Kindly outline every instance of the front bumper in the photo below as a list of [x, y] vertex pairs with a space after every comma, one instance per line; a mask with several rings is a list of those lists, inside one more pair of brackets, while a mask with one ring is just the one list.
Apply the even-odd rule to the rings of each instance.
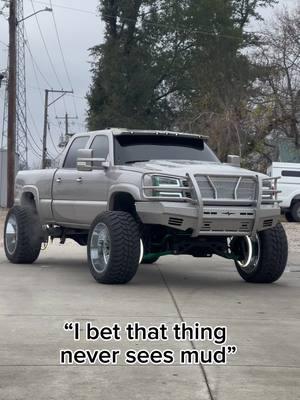
[[154, 224], [166, 226], [184, 231], [192, 229], [194, 236], [240, 236], [253, 235], [257, 232], [274, 227], [278, 222], [280, 215], [280, 207], [272, 206], [263, 206], [259, 209], [238, 207], [204, 207], [201, 210], [199, 206], [190, 204], [171, 202], [136, 202], [136, 209], [141, 219], [144, 224]]
[[[141, 219], [144, 224], [154, 224], [166, 226], [183, 231], [192, 230], [192, 237], [203, 236], [253, 236], [259, 231], [269, 229], [273, 227], [278, 223], [281, 212], [278, 200], [263, 200], [264, 189], [263, 188], [263, 179], [257, 175], [257, 198], [250, 204], [244, 204], [240, 201], [222, 201], [218, 200], [209, 202], [209, 204], [203, 200], [195, 179], [194, 175], [187, 175], [188, 180], [193, 193], [193, 199], [184, 199], [187, 201], [173, 201], [160, 198], [156, 201], [148, 196], [144, 196], [145, 201], [136, 203], [136, 209]], [[278, 183], [275, 177], [275, 186]]]

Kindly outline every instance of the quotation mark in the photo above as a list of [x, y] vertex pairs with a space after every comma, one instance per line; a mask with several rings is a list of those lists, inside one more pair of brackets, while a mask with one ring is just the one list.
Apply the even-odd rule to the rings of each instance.
[[73, 322], [66, 322], [64, 325], [64, 330], [68, 331], [72, 331], [74, 329], [73, 324]]
[[237, 351], [237, 347], [235, 346], [227, 346], [227, 354], [232, 355], [234, 355]]
[[77, 322], [66, 322], [64, 325], [64, 330], [67, 331], [73, 331], [74, 333], [74, 340], [78, 341], [79, 339], [80, 341], [80, 324]]

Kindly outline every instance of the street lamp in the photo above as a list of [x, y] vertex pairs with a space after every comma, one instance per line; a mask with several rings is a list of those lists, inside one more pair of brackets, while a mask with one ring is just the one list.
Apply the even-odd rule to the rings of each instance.
[[52, 12], [53, 10], [53, 9], [49, 7], [44, 7], [46, 8], [37, 11], [27, 16], [22, 19], [17, 21], [17, 25], [18, 24], [32, 17], [33, 16], [34, 16], [39, 13], [44, 12]]

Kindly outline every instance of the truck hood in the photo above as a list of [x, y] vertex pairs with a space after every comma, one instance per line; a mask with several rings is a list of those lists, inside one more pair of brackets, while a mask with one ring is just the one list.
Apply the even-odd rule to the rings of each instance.
[[126, 166], [126, 169], [133, 170], [138, 172], [147, 173], [147, 172], [152, 173], [160, 173], [173, 175], [184, 176], [188, 173], [193, 174], [207, 174], [216, 175], [220, 174], [237, 175], [242, 175], [259, 176], [263, 178], [268, 178], [267, 175], [245, 169], [238, 167], [232, 166], [227, 164], [208, 162], [177, 160], [170, 160], [166, 161], [162, 160], [152, 160], [145, 162], [138, 162], [131, 165], [133, 166]]

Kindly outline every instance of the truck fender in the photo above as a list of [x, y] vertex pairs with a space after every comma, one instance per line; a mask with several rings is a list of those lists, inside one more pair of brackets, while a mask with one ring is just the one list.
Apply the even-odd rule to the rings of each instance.
[[291, 207], [293, 202], [293, 201], [298, 200], [300, 201], [300, 192], [298, 191], [294, 191], [286, 198], [281, 199], [283, 200], [281, 206], [287, 207]]
[[21, 205], [24, 198], [24, 195], [27, 193], [31, 193], [33, 196], [35, 204], [37, 211], [39, 210], [39, 203], [40, 205], [39, 199], [40, 201], [39, 191], [37, 187], [32, 185], [25, 185], [22, 189], [22, 190], [19, 197], [19, 204]]
[[119, 184], [115, 185], [112, 185], [109, 190], [108, 197], [108, 207], [110, 207], [110, 205], [115, 194], [121, 192], [130, 194], [133, 198], [134, 200], [139, 201], [141, 200], [141, 194], [139, 189], [135, 185], [129, 184]]

